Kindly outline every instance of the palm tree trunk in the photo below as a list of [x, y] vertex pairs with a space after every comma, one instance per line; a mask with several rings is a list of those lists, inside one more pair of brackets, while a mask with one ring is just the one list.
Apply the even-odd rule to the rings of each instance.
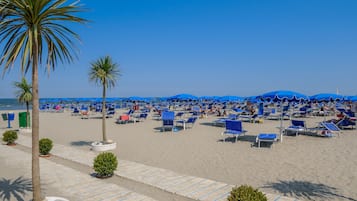
[[26, 101], [26, 106], [27, 110], [26, 115], [26, 128], [30, 128], [30, 121], [29, 123], [30, 119], [29, 116], [30, 118], [29, 114], [30, 116], [29, 107], [29, 103], [30, 102]]
[[39, 104], [38, 81], [38, 50], [37, 37], [35, 37], [35, 41], [33, 49], [34, 50], [33, 55], [32, 81], [33, 96], [32, 103], [33, 108], [32, 109], [32, 176], [33, 196], [33, 201], [41, 201], [41, 195], [40, 176], [39, 153]]
[[103, 88], [102, 101], [102, 127], [103, 141], [106, 142], [107, 142], [106, 129], [106, 109], [105, 105], [106, 89], [105, 84], [103, 84]]

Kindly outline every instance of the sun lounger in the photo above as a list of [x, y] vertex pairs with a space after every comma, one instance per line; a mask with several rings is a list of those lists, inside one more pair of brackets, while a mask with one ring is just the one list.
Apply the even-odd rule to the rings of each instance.
[[191, 117], [187, 119], [188, 120], [184, 119], [176, 120], [176, 126], [177, 124], [182, 125], [182, 126], [184, 130], [187, 128], [192, 128], [197, 119], [197, 117]]
[[[226, 128], [221, 134], [235, 137], [235, 142], [236, 142], [239, 136], [245, 134], [246, 130], [243, 130], [242, 126], [242, 122], [237, 120], [226, 120], [225, 124]], [[224, 140], [225, 142], [225, 137]]]
[[319, 124], [323, 127], [321, 135], [327, 136], [328, 137], [332, 137], [334, 132], [338, 134], [338, 137], [341, 131], [339, 127], [335, 124], [331, 122], [323, 122]]
[[166, 111], [162, 113], [162, 120], [163, 124], [161, 128], [161, 131], [165, 131], [167, 128], [171, 129], [172, 132], [174, 129], [174, 125], [175, 113], [171, 111]]
[[237, 120], [238, 116], [237, 114], [230, 114], [225, 118], [220, 118], [213, 121], [212, 124], [216, 126], [225, 126], [226, 121], [229, 120]]
[[263, 134], [259, 134], [256, 139], [256, 142], [258, 145], [259, 148], [261, 144], [261, 142], [269, 142], [273, 143], [273, 142], [277, 141], [277, 134], [269, 134], [261, 133]]
[[303, 133], [301, 134], [306, 134], [310, 129], [307, 128], [306, 125], [305, 121], [299, 120], [291, 120], [291, 126], [290, 126], [284, 130], [284, 131], [286, 135], [290, 132], [296, 133], [294, 134], [297, 136], [299, 135], [297, 134]]
[[116, 123], [121, 124], [125, 124], [129, 122], [130, 120], [130, 116], [126, 114], [122, 114], [124, 115], [120, 115], [116, 122]]

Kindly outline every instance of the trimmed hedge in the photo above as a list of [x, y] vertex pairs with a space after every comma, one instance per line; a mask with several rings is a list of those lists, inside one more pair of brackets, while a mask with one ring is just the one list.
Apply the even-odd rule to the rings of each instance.
[[241, 185], [243, 186], [233, 188], [231, 192], [229, 198], [228, 196], [228, 201], [267, 201], [267, 197], [261, 192], [259, 190], [247, 185]]
[[5, 131], [3, 134], [3, 136], [2, 140], [8, 144], [9, 145], [14, 144], [15, 142], [18, 138], [17, 132], [13, 130], [7, 130], [9, 131]]
[[110, 152], [102, 152], [104, 153], [100, 153], [94, 160], [94, 166], [93, 164], [94, 169], [97, 174], [97, 177], [110, 177], [115, 173], [113, 172], [117, 169], [118, 163], [116, 155]]
[[48, 155], [52, 148], [53, 148], [53, 144], [52, 140], [51, 140], [47, 138], [44, 138], [40, 140], [39, 143], [39, 150], [41, 155]]

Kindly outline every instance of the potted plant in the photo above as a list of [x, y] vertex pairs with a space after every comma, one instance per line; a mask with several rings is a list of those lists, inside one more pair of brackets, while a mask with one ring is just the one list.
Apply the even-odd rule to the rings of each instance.
[[106, 130], [106, 115], [107, 117], [106, 108], [106, 92], [107, 88], [114, 87], [119, 76], [120, 76], [120, 72], [117, 64], [112, 61], [111, 57], [107, 56], [100, 58], [96, 61], [92, 62], [89, 74], [89, 80], [94, 82], [102, 87], [102, 141], [96, 141], [91, 144], [92, 150], [97, 151], [105, 151], [112, 150], [116, 148], [116, 143], [111, 140], [107, 139]]
[[267, 197], [261, 192], [259, 190], [247, 185], [241, 185], [243, 186], [233, 188], [228, 198], [227, 197], [228, 201], [243, 201], [241, 200], [248, 201], [267, 201]]
[[113, 153], [109, 152], [102, 152], [94, 159], [94, 163], [93, 167], [95, 172], [96, 172], [96, 177], [101, 178], [107, 178], [112, 176], [117, 168], [118, 164], [117, 158]]
[[47, 138], [42, 138], [39, 142], [40, 157], [41, 156], [47, 157], [51, 155], [49, 153], [53, 147], [53, 143], [52, 140], [51, 140]]
[[18, 139], [18, 136], [16, 131], [12, 130], [7, 130], [9, 131], [5, 131], [3, 134], [3, 136], [2, 140], [8, 144], [6, 145], [16, 145], [15, 141]]

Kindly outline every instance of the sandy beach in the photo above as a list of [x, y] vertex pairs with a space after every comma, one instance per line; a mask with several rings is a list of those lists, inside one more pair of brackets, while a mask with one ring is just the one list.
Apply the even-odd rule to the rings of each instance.
[[[357, 200], [357, 135], [356, 130], [343, 130], [340, 137], [326, 138], [302, 135], [296, 136], [283, 136], [283, 143], [277, 142], [270, 147], [257, 148], [254, 144], [256, 135], [260, 133], [279, 133], [277, 127], [281, 122], [273, 120], [266, 120], [262, 123], [243, 123], [243, 128], [249, 132], [236, 142], [229, 140], [223, 143], [221, 133], [225, 128], [213, 126], [209, 123], [218, 117], [211, 116], [198, 120], [192, 129], [182, 130], [175, 132], [168, 131], [160, 132], [162, 122], [154, 119], [150, 116], [144, 122], [124, 124], [116, 124], [115, 119], [126, 110], [118, 110], [114, 118], [107, 118], [107, 136], [118, 144], [115, 152], [119, 158], [148, 165], [167, 169], [184, 174], [206, 178], [235, 185], [248, 184], [261, 189], [262, 191], [296, 197], [303, 200]], [[82, 119], [78, 116], [71, 116], [70, 112], [58, 113], [50, 113], [42, 112], [40, 116], [40, 138], [47, 137], [57, 143], [72, 146], [82, 149], [89, 150], [91, 142], [101, 140], [101, 119], [97, 118]], [[310, 128], [324, 119], [320, 117], [304, 118]], [[14, 129], [18, 128], [17, 111], [12, 125]], [[3, 128], [7, 126], [7, 122], [1, 120], [0, 127]], [[290, 126], [290, 121], [285, 119], [284, 126]]]

